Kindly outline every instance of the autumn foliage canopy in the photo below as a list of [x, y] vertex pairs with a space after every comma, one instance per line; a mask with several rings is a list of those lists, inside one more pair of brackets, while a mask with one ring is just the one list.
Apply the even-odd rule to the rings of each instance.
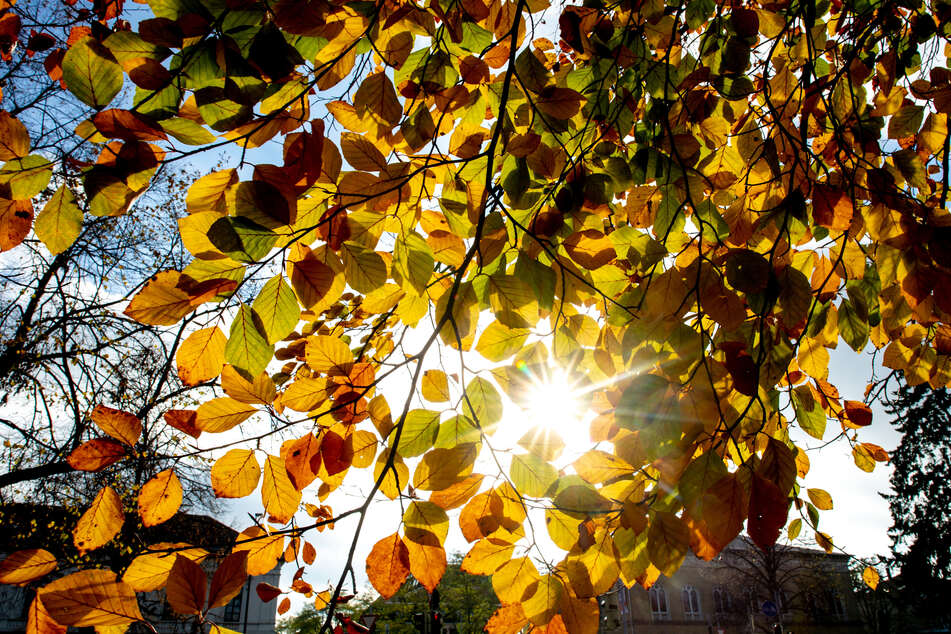
[[[208, 388], [192, 409], [172, 409], [155, 423], [174, 427], [210, 458], [210, 484], [218, 498], [259, 497], [264, 513], [206, 578], [203, 549], [182, 543], [151, 545], [122, 570], [73, 570], [44, 550], [16, 551], [0, 563], [0, 581], [39, 587], [30, 615], [30, 632], [64, 632], [66, 626], [124, 626], [143, 619], [135, 594], [164, 588], [174, 611], [200, 620], [281, 559], [300, 567], [290, 588], [258, 588], [265, 599], [295, 592], [333, 606], [345, 590], [361, 530], [377, 507], [403, 511], [391, 534], [371, 547], [365, 571], [378, 593], [390, 597], [410, 575], [432, 591], [445, 571], [447, 534], [457, 530], [472, 545], [462, 567], [490, 579], [502, 605], [486, 628], [491, 632], [596, 632], [599, 595], [616, 583], [648, 585], [677, 570], [688, 551], [710, 560], [743, 530], [761, 547], [805, 529], [830, 550], [833, 537], [818, 531], [819, 513], [833, 506], [826, 491], [798, 487], [810, 467], [802, 440], [849, 443], [857, 467], [868, 472], [889, 456], [861, 435], [871, 422], [870, 395], [840, 395], [829, 372], [830, 348], [879, 349], [882, 362], [914, 384], [951, 385], [951, 216], [948, 211], [951, 3], [883, 0], [587, 1], [581, 5], [535, 0], [150, 0], [130, 18], [121, 0], [85, 6], [89, 26], [75, 27], [65, 48], [29, 48], [38, 36], [20, 32], [16, 5], [0, 15], [3, 55], [43, 55], [48, 81], [88, 111], [72, 141], [97, 148], [98, 160], [49, 160], [16, 115], [0, 112], [0, 248], [14, 256], [24, 240], [40, 240], [52, 254], [67, 250], [89, 218], [129, 215], [158, 172], [177, 161], [197, 161], [203, 172], [187, 189], [187, 214], [177, 220], [183, 245], [194, 257], [184, 270], [163, 270], [144, 280], [123, 313], [143, 325], [168, 328], [180, 383]], [[492, 436], [511, 421], [528, 380], [561, 367], [584, 386], [592, 448], [565, 464], [563, 442], [550, 428], [529, 429], [514, 447], [495, 447]], [[71, 531], [81, 554], [105, 546], [128, 520], [158, 526], [179, 512], [183, 487], [173, 466], [142, 485], [133, 504], [102, 487]], [[144, 421], [105, 402], [88, 412], [91, 433], [67, 458], [75, 470], [96, 471], [147, 457], [137, 452]], [[320, 535], [347, 516], [357, 521], [350, 563], [332, 588], [314, 587], [303, 578], [320, 551]], [[324, 502], [335, 489], [352, 481], [367, 483], [365, 501], [350, 508]], [[542, 566], [539, 532], [560, 549], [561, 557]]]

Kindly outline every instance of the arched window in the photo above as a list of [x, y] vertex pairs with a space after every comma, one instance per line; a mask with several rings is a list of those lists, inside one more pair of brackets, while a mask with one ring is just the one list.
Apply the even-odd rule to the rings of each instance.
[[648, 590], [652, 619], [655, 620], [669, 620], [670, 615], [666, 591], [662, 585], [656, 584]]
[[701, 607], [699, 594], [695, 588], [691, 586], [684, 586], [682, 593], [682, 598], [684, 615], [687, 620], [699, 620], [701, 617]]
[[732, 598], [728, 591], [723, 586], [716, 586], [713, 591], [713, 595], [716, 614], [727, 614], [732, 612]]

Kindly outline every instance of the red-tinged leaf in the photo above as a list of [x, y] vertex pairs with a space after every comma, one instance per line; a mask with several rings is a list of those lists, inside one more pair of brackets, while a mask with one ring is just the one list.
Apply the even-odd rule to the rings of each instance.
[[851, 223], [854, 208], [851, 200], [842, 189], [830, 185], [816, 184], [813, 190], [813, 218], [816, 224], [837, 231], [847, 231]]
[[134, 446], [142, 432], [142, 422], [133, 414], [101, 405], [97, 405], [90, 414], [91, 419], [108, 435], [130, 446]]
[[777, 486], [771, 482], [754, 473], [751, 480], [750, 491], [749, 516], [747, 520], [747, 532], [755, 544], [764, 550], [773, 545], [779, 537], [781, 529], [785, 525], [788, 511], [788, 498], [780, 492]]
[[267, 603], [271, 601], [282, 594], [282, 592], [279, 588], [267, 583], [262, 582], [257, 585], [255, 589], [258, 596], [263, 602]]
[[168, 410], [163, 417], [166, 423], [172, 427], [196, 439], [200, 436], [201, 430], [196, 426], [197, 414], [196, 410]]
[[396, 533], [381, 540], [375, 544], [366, 561], [366, 569], [368, 578], [373, 586], [383, 598], [388, 599], [396, 593], [410, 575], [410, 566], [409, 551], [400, 536]]
[[240, 592], [248, 578], [247, 569], [247, 561], [248, 555], [247, 551], [239, 551], [231, 554], [223, 560], [216, 570], [212, 579], [209, 594], [208, 605], [209, 609], [225, 605]]
[[564, 120], [569, 119], [579, 112], [581, 105], [585, 100], [582, 94], [572, 89], [553, 87], [549, 86], [543, 89], [537, 98], [536, 105], [541, 112], [555, 119]]
[[117, 109], [107, 109], [98, 113], [93, 117], [92, 121], [98, 131], [107, 138], [116, 138], [126, 140], [138, 140], [145, 141], [166, 140], [167, 136], [157, 123], [147, 116], [127, 110]]
[[95, 472], [100, 470], [123, 459], [127, 453], [127, 449], [125, 445], [109, 438], [100, 438], [85, 442], [70, 453], [66, 460], [73, 469], [82, 471]]
[[309, 542], [304, 542], [302, 552], [302, 558], [305, 564], [309, 565], [313, 564], [316, 558], [316, 551], [313, 545]]
[[844, 404], [848, 422], [857, 427], [869, 426], [872, 422], [872, 412], [868, 405], [860, 401], [845, 400]]
[[204, 570], [196, 563], [187, 557], [181, 555], [177, 555], [168, 578], [166, 589], [166, 597], [169, 604], [175, 612], [184, 615], [199, 614], [203, 609], [205, 604], [207, 579]]
[[43, 549], [28, 549], [14, 552], [6, 556], [0, 563], [0, 583], [4, 584], [21, 586], [44, 576], [56, 568], [56, 558], [49, 552]]

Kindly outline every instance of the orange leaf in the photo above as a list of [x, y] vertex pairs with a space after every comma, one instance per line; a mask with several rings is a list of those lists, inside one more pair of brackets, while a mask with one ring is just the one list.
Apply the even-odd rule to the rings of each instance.
[[49, 614], [55, 614], [57, 622], [65, 626], [82, 627], [124, 625], [142, 619], [135, 593], [127, 584], [116, 580], [116, 575], [111, 571], [95, 569], [77, 572], [52, 582], [39, 590], [38, 595]]
[[247, 551], [237, 551], [225, 558], [216, 570], [212, 579], [209, 594], [208, 609], [224, 606], [241, 591], [248, 578], [247, 569], [247, 563], [248, 555]]
[[394, 534], [381, 540], [376, 543], [367, 558], [366, 563], [367, 576], [373, 586], [385, 600], [392, 597], [399, 589], [407, 578], [410, 572], [410, 566], [409, 551], [399, 535]]
[[12, 585], [24, 585], [47, 574], [56, 568], [56, 558], [48, 551], [41, 549], [28, 549], [14, 552], [10, 554], [0, 562], [0, 583]]
[[205, 602], [207, 581], [205, 573], [201, 566], [192, 561], [188, 557], [177, 555], [168, 578], [166, 589], [166, 597], [169, 604], [175, 612], [185, 615], [192, 614], [198, 614], [202, 611]]
[[100, 490], [87, 511], [81, 516], [73, 533], [74, 543], [81, 554], [96, 549], [111, 540], [121, 528], [124, 522], [124, 515], [120, 498], [113, 489], [107, 486]]
[[465, 479], [443, 490], [433, 492], [429, 500], [445, 510], [449, 510], [463, 505], [477, 493], [481, 485], [484, 478], [483, 474], [472, 474]]
[[880, 580], [880, 576], [877, 570], [870, 566], [866, 566], [863, 571], [862, 576], [863, 580], [867, 586], [874, 590], [877, 588]]
[[248, 574], [254, 576], [264, 575], [272, 570], [283, 553], [284, 549], [284, 539], [282, 535], [269, 535], [261, 528], [257, 526], [252, 526], [245, 530], [237, 537], [233, 552], [248, 551], [247, 568]]
[[39, 597], [35, 596], [28, 611], [27, 621], [26, 634], [66, 634], [67, 630], [66, 626], [61, 625], [54, 620], [49, 614]]
[[25, 157], [29, 152], [30, 148], [30, 138], [24, 124], [5, 111], [0, 111], [0, 161], [8, 161], [12, 159]]
[[97, 405], [90, 414], [91, 419], [108, 435], [130, 446], [134, 445], [141, 434], [142, 424], [138, 417], [130, 413], [101, 405]]
[[260, 478], [261, 470], [252, 450], [240, 449], [232, 449], [217, 460], [211, 469], [211, 483], [216, 496], [220, 498], [238, 498], [247, 496], [254, 491]]
[[313, 545], [308, 542], [304, 542], [303, 547], [302, 554], [302, 558], [307, 565], [311, 565], [314, 563], [316, 556], [316, 551]]
[[126, 447], [117, 441], [107, 438], [100, 438], [85, 442], [70, 453], [66, 460], [74, 470], [93, 472], [98, 471], [124, 458], [127, 452]]
[[160, 524], [173, 517], [181, 505], [183, 494], [181, 483], [173, 470], [166, 470], [159, 473], [145, 484], [139, 492], [138, 501], [138, 511], [143, 524], [148, 527]]
[[853, 426], [858, 427], [862, 427], [870, 425], [872, 421], [872, 411], [866, 404], [860, 401], [846, 400], [844, 404], [848, 422]]
[[281, 602], [278, 607], [277, 614], [281, 615], [285, 614], [290, 608], [290, 599], [286, 596]]
[[408, 553], [411, 573], [416, 580], [431, 593], [439, 583], [445, 573], [447, 565], [446, 554], [438, 537], [430, 531], [410, 527], [406, 527], [404, 542]]
[[290, 276], [293, 289], [304, 308], [309, 309], [313, 307], [325, 297], [333, 287], [336, 275], [332, 269], [312, 255], [308, 254], [304, 259], [293, 263]]
[[7, 251], [19, 245], [28, 235], [33, 224], [34, 212], [31, 200], [12, 200], [0, 199], [0, 251]]
[[507, 605], [503, 605], [495, 611], [484, 628], [490, 634], [518, 634], [528, 622], [521, 605], [517, 603]]
[[564, 245], [572, 260], [584, 268], [592, 270], [599, 268], [607, 264], [616, 258], [616, 252], [611, 240], [601, 232], [595, 229], [587, 229], [572, 234], [565, 240]]

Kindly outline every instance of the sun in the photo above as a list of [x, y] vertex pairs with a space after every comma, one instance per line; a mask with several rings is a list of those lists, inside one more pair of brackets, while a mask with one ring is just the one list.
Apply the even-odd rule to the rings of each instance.
[[589, 427], [592, 416], [587, 405], [589, 390], [583, 378], [560, 368], [517, 365], [523, 379], [521, 391], [515, 403], [521, 408], [519, 426], [526, 432], [531, 429], [549, 430], [559, 436], [572, 453], [585, 451], [590, 443]]

